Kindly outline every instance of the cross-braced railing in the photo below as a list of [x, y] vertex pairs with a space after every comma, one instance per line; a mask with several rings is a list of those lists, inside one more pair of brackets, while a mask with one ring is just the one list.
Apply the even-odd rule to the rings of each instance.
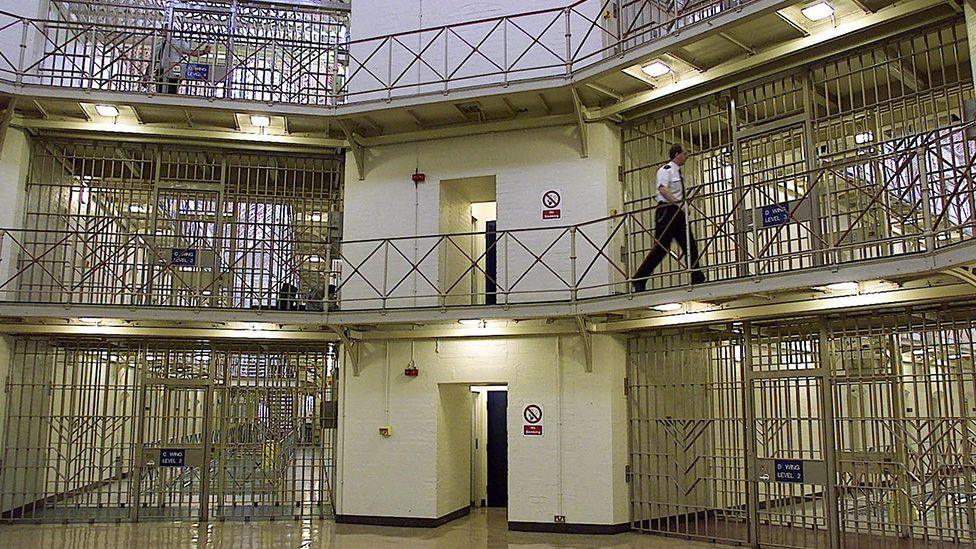
[[[62, 230], [7, 229], [0, 240], [0, 294], [4, 300], [22, 302], [299, 310], [368, 309], [463, 306], [577, 300], [635, 292], [635, 269], [649, 250], [635, 252], [637, 240], [655, 239], [654, 208], [645, 208], [579, 224], [500, 230], [490, 234], [474, 232], [344, 241], [336, 246], [298, 236], [290, 239], [244, 239], [231, 236], [121, 233], [90, 227]], [[713, 282], [803, 271], [808, 269], [932, 252], [973, 238], [976, 227], [976, 141], [971, 123], [865, 145], [822, 159], [818, 168], [782, 176], [771, 170], [767, 177], [752, 177], [742, 187], [709, 185], [708, 197], [690, 188], [686, 204], [688, 228], [700, 241], [696, 262], [677, 249], [667, 249], [669, 258], [645, 281], [652, 290], [690, 285], [695, 265]], [[709, 195], [725, 193], [723, 201]]]
[[580, 0], [566, 6], [350, 41], [345, 13], [300, 8], [289, 16], [268, 12], [271, 8], [220, 12], [210, 8], [176, 13], [157, 7], [126, 9], [124, 20], [61, 15], [49, 19], [25, 18], [0, 10], [0, 80], [22, 84], [152, 94], [173, 94], [294, 104], [333, 105], [424, 93], [439, 93], [472, 86], [507, 84], [514, 81], [547, 76], [565, 76], [756, 0]]

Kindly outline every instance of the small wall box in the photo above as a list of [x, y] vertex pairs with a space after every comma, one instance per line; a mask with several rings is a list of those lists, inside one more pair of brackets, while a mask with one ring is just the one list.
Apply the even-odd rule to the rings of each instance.
[[406, 367], [404, 371], [404, 375], [408, 377], [417, 377], [419, 374], [419, 370], [415, 365], [411, 365]]
[[379, 434], [384, 437], [391, 437], [392, 435], [392, 427], [389, 426], [379, 427]]

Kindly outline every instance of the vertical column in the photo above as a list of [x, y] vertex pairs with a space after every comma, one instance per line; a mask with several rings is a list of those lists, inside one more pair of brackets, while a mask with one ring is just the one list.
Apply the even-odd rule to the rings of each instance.
[[971, 70], [973, 74], [974, 81], [976, 81], [976, 0], [963, 0], [964, 8], [966, 28], [970, 58]]

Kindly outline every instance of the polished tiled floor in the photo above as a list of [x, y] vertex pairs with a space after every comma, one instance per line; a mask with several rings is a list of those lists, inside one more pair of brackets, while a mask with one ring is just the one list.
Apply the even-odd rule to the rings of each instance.
[[506, 527], [505, 510], [475, 510], [468, 516], [435, 529], [393, 528], [352, 525], [337, 525], [331, 521], [223, 522], [200, 525], [192, 523], [155, 522], [132, 524], [0, 525], [0, 546], [22, 549], [35, 548], [124, 548], [128, 549], [172, 547], [187, 548], [341, 548], [346, 549], [387, 547], [408, 549], [433, 548], [570, 547], [574, 548], [593, 547], [673, 549], [682, 548], [714, 548], [723, 546], [631, 533], [608, 536], [567, 535], [509, 532]]

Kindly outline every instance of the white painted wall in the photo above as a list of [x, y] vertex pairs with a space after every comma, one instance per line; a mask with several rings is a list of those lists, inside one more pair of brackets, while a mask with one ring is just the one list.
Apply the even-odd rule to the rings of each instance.
[[[28, 174], [29, 156], [29, 143], [25, 131], [9, 128], [7, 132], [0, 155], [0, 229], [22, 228], [24, 219], [25, 188]], [[14, 297], [12, 290], [16, 290], [17, 284], [13, 282], [3, 286], [17, 271], [17, 246], [5, 236], [0, 245], [0, 299], [10, 299]], [[16, 234], [19, 240], [24, 235]]]
[[[602, 218], [619, 205], [619, 137], [616, 129], [600, 124], [588, 125], [589, 158], [579, 158], [579, 137], [575, 126], [536, 129], [369, 148], [365, 178], [361, 182], [351, 159], [346, 164], [344, 232], [342, 301], [344, 309], [373, 308], [383, 305], [378, 298], [385, 285], [394, 297], [386, 307], [437, 306], [440, 252], [427, 253], [439, 244], [436, 236], [413, 238], [418, 235], [436, 235], [440, 228], [440, 180], [495, 175], [498, 230], [537, 229], [516, 234], [518, 241], [500, 236], [498, 254], [500, 286], [512, 288], [509, 302], [570, 299], [567, 283], [571, 282], [570, 237], [561, 227]], [[580, 277], [606, 239], [609, 223], [599, 221], [582, 229], [596, 248], [580, 236], [577, 240], [578, 272]], [[607, 294], [612, 269], [606, 259], [599, 257], [583, 279], [583, 285], [603, 286], [580, 292], [580, 298]], [[549, 188], [562, 191], [561, 220], [542, 220], [541, 197]], [[406, 236], [389, 246], [350, 241]], [[416, 186], [410, 179], [416, 168], [427, 175], [427, 181]], [[533, 255], [544, 255], [546, 263], [558, 276], [536, 262]], [[411, 262], [418, 264], [420, 274], [411, 273]]]
[[[502, 69], [509, 69], [508, 81], [565, 74], [567, 21], [564, 13], [557, 10], [534, 15], [519, 15], [542, 10], [567, 7], [572, 0], [531, 0], [499, 2], [485, 2], [477, 0], [401, 0], [394, 2], [379, 0], [357, 0], [351, 14], [350, 31], [352, 37], [349, 86], [353, 101], [370, 100], [421, 93], [441, 92], [445, 91], [444, 74], [450, 77], [449, 89], [503, 83]], [[605, 33], [591, 28], [591, 20], [601, 20], [602, 0], [589, 0], [575, 7], [569, 18], [570, 47], [573, 59], [595, 60], [592, 54], [601, 48]], [[372, 91], [394, 81], [396, 88], [390, 91]], [[377, 37], [404, 32], [394, 41]], [[499, 26], [497, 18], [504, 16], [516, 16]], [[440, 27], [452, 24], [450, 32], [441, 32]], [[421, 52], [424, 63], [415, 61], [416, 54]], [[478, 53], [472, 53], [473, 46], [478, 46]]]
[[[344, 409], [340, 430], [339, 514], [434, 518], [442, 516], [450, 505], [441, 504], [441, 492], [453, 494], [469, 487], [470, 457], [463, 451], [454, 456], [457, 475], [465, 476], [459, 484], [448, 482], [438, 471], [443, 472], [443, 438], [440, 424], [442, 387], [481, 383], [508, 384], [509, 522], [552, 522], [555, 515], [565, 515], [567, 523], [616, 524], [628, 521], [626, 413], [623, 389], [626, 350], [624, 340], [609, 336], [594, 336], [594, 372], [585, 373], [580, 340], [574, 336], [542, 337], [416, 341], [413, 354], [421, 375], [409, 379], [401, 372], [410, 358], [410, 341], [372, 342], [364, 344], [360, 376], [353, 376], [349, 367], [342, 368], [342, 400]], [[522, 436], [522, 410], [530, 402], [544, 406], [544, 437]], [[393, 427], [393, 437], [380, 437], [378, 427], [388, 423]]]

